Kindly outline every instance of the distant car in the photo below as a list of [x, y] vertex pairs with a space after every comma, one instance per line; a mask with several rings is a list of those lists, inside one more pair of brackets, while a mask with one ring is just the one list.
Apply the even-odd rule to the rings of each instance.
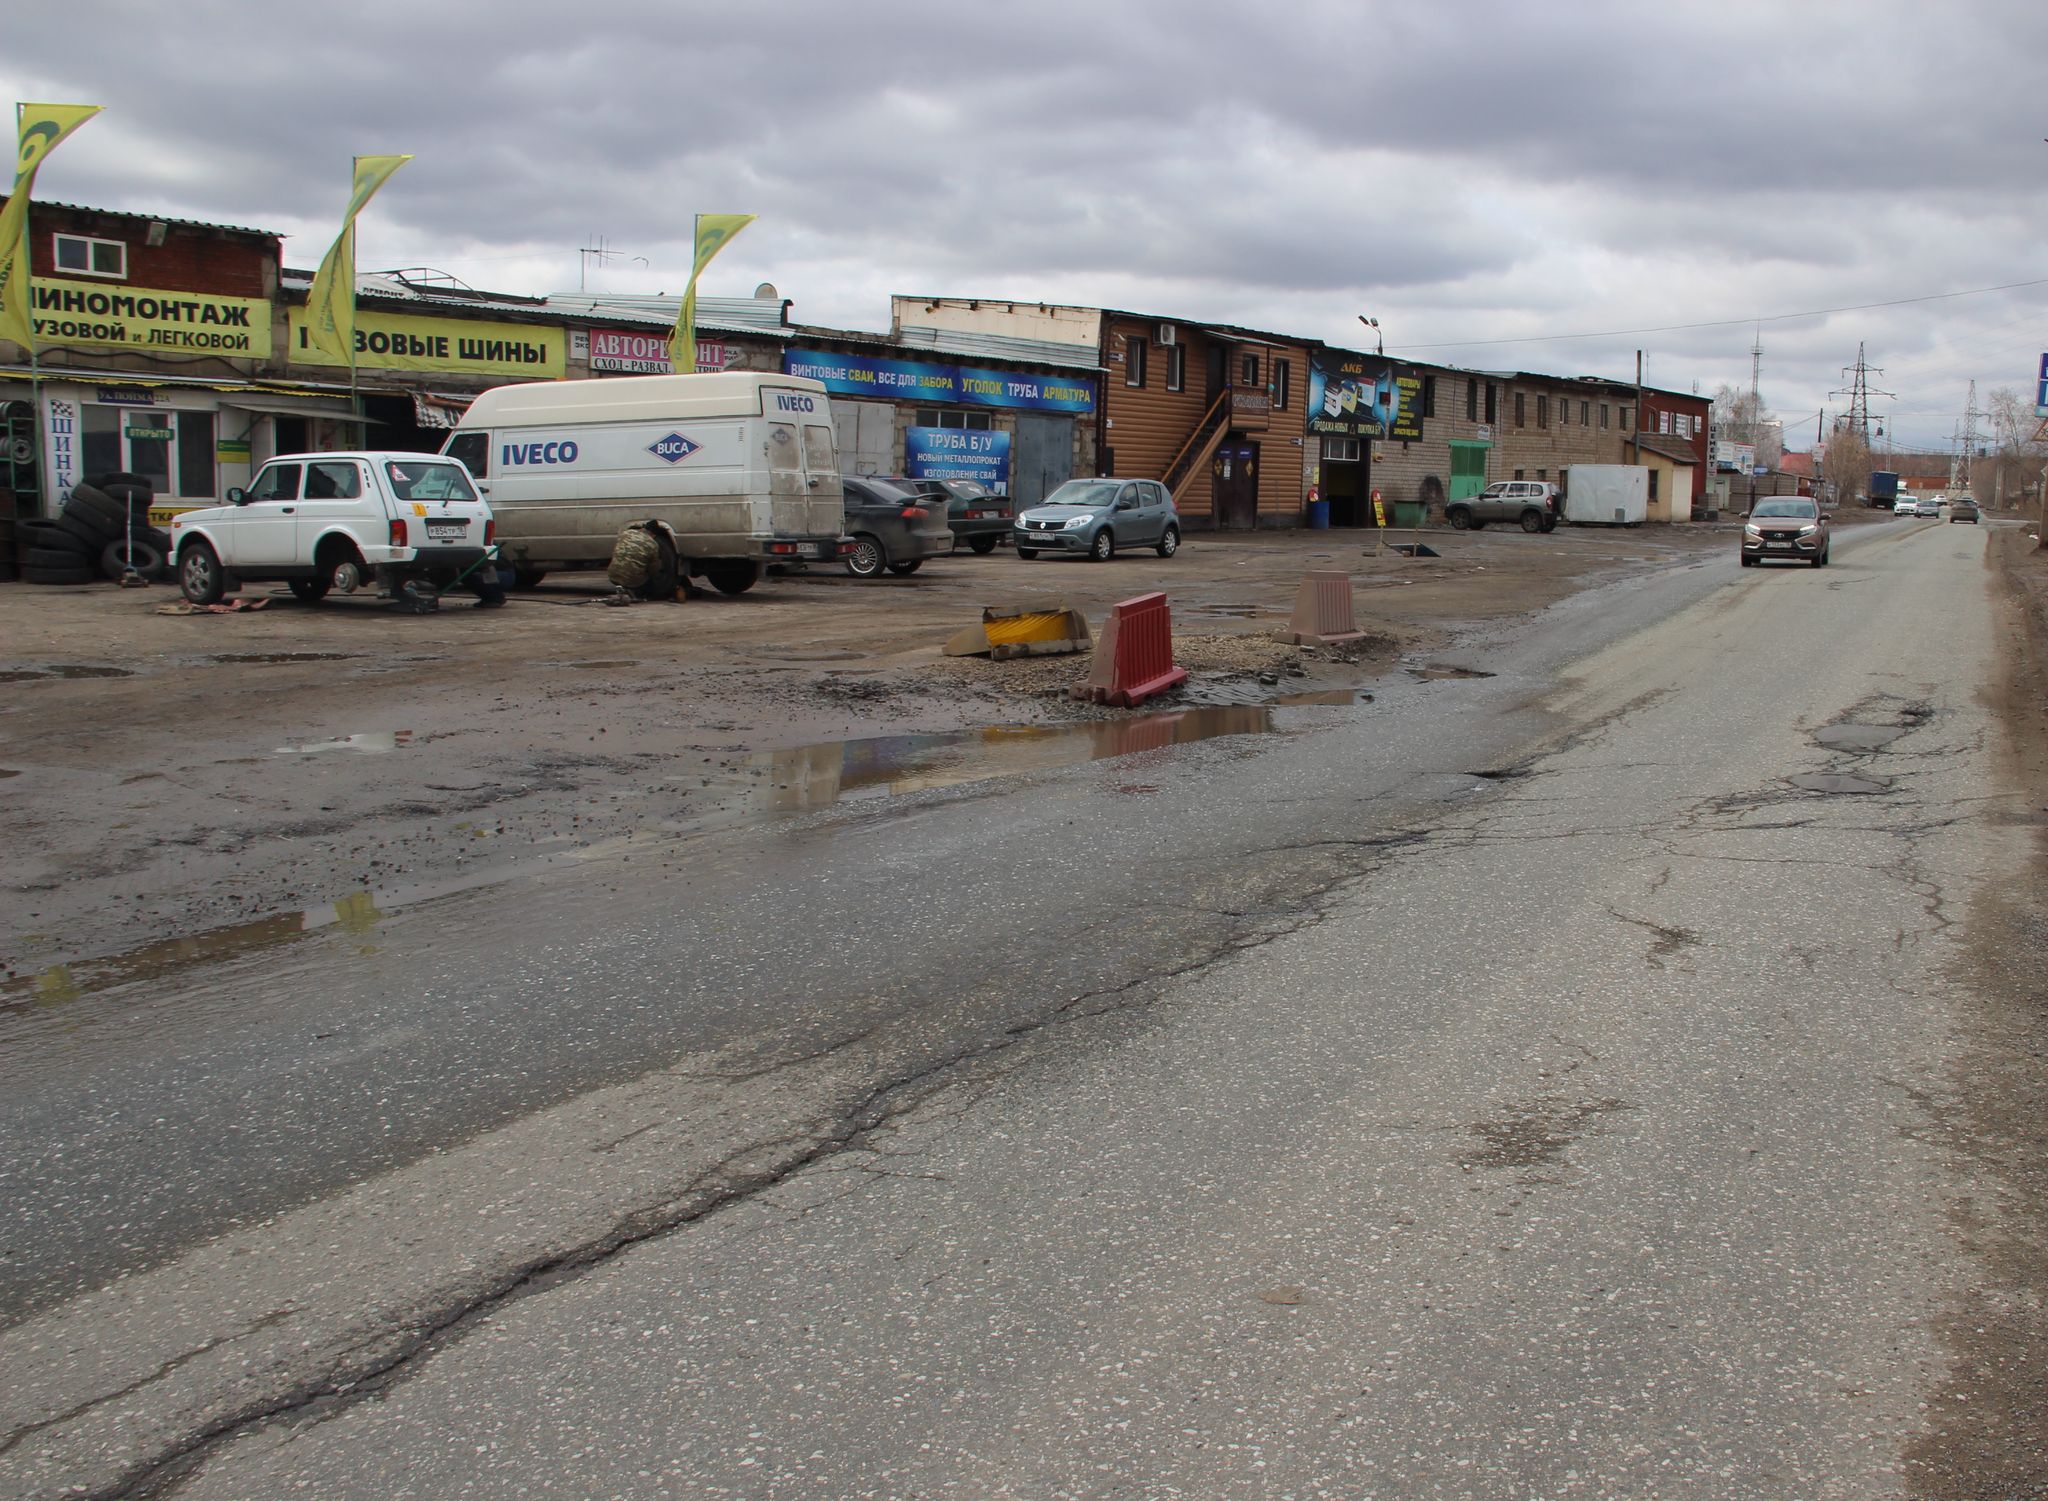
[[1526, 533], [1554, 531], [1561, 512], [1560, 492], [1554, 484], [1538, 481], [1509, 480], [1493, 482], [1473, 497], [1450, 502], [1445, 509], [1446, 522], [1454, 529], [1481, 529], [1491, 521], [1516, 521]]
[[945, 505], [947, 522], [957, 545], [963, 544], [976, 554], [984, 556], [1010, 537], [1014, 512], [1008, 496], [991, 491], [976, 481], [965, 479], [906, 478], [892, 481], [914, 493]]
[[1813, 499], [1796, 497], [1776, 497], [1758, 501], [1744, 525], [1739, 561], [1747, 568], [1767, 559], [1802, 562], [1814, 567], [1825, 566], [1831, 558], [1829, 519]]
[[1923, 518], [1938, 518], [1947, 501], [1938, 498], [1934, 499], [1923, 499], [1917, 502], [1915, 508], [1915, 516]]
[[901, 576], [916, 572], [927, 558], [951, 552], [954, 535], [945, 523], [943, 509], [893, 482], [873, 477], [847, 477], [842, 480], [846, 532], [853, 538], [854, 547], [844, 560], [847, 572], [857, 578], [873, 578], [885, 571]]
[[1980, 522], [1980, 510], [1972, 499], [1965, 497], [1950, 504], [1948, 520], [1952, 523], [1966, 521], [1976, 525]]
[[1903, 492], [1893, 500], [1891, 508], [1895, 516], [1900, 515], [1910, 516], [1916, 514], [1916, 500], [1910, 495]]
[[1119, 549], [1150, 546], [1162, 557], [1172, 557], [1180, 547], [1181, 531], [1177, 511], [1165, 486], [1157, 480], [1106, 478], [1074, 479], [1063, 483], [1039, 505], [1016, 516], [1012, 536], [1019, 557], [1028, 561], [1044, 551], [1086, 555], [1097, 561], [1106, 561]]

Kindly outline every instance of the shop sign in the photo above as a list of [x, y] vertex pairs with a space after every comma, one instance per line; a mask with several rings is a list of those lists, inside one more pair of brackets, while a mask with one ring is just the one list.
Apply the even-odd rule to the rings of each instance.
[[156, 404], [156, 393], [147, 389], [131, 387], [97, 387], [94, 394], [95, 403], [102, 405], [149, 406]]
[[273, 352], [271, 306], [267, 300], [39, 278], [34, 284], [33, 308], [36, 336], [45, 343], [110, 345], [127, 349], [219, 354], [242, 359], [268, 359]]
[[1015, 372], [790, 349], [784, 352], [783, 373], [818, 380], [833, 394], [874, 398], [941, 402], [1014, 409], [1088, 413], [1095, 411], [1095, 383], [1088, 377], [1053, 377]]
[[250, 439], [244, 438], [240, 439], [220, 438], [216, 441], [216, 461], [227, 463], [247, 463], [251, 461], [252, 452]]
[[52, 397], [45, 402], [45, 434], [47, 489], [51, 515], [69, 499], [77, 478], [79, 460], [80, 407], [76, 401]]
[[1310, 360], [1308, 432], [1318, 435], [1417, 441], [1423, 437], [1420, 415], [1420, 378], [1396, 376], [1394, 364], [1379, 357], [1330, 350], [1314, 352]]
[[928, 427], [911, 427], [906, 432], [905, 473], [909, 478], [973, 479], [992, 491], [1007, 493], [1009, 485], [1011, 434], [1002, 431]]
[[[592, 329], [589, 334], [589, 364], [593, 372], [643, 374], [673, 374], [669, 333], [615, 329]], [[700, 342], [696, 346], [696, 370], [700, 373], [715, 373], [735, 362], [738, 351], [733, 345]]]
[[[563, 328], [364, 311], [359, 308], [355, 333], [356, 367], [465, 375], [562, 378], [566, 371], [566, 336]], [[310, 345], [306, 309], [292, 308], [289, 318], [291, 364], [329, 364], [329, 356]]]
[[174, 428], [148, 421], [139, 423], [131, 421], [126, 430], [126, 437], [132, 441], [150, 441], [167, 442], [174, 441], [176, 434]]

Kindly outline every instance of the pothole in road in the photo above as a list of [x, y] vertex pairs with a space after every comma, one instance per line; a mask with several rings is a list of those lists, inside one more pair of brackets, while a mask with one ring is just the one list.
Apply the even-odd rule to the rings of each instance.
[[1848, 723], [1841, 723], [1824, 727], [1813, 734], [1814, 741], [1824, 748], [1832, 750], [1872, 752], [1882, 749], [1908, 732], [1904, 727]]
[[1890, 790], [1892, 785], [1889, 780], [1848, 773], [1806, 773], [1787, 778], [1792, 785], [1808, 791], [1833, 794], [1862, 795], [1879, 794]]
[[82, 664], [60, 664], [51, 666], [0, 671], [0, 684], [52, 679], [67, 680], [121, 678], [136, 675], [132, 669]]
[[1411, 667], [1406, 669], [1410, 676], [1420, 681], [1454, 680], [1491, 678], [1496, 675], [1491, 672], [1463, 667], [1441, 664], [1430, 664], [1422, 667]]
[[1494, 1120], [1472, 1123], [1467, 1129], [1483, 1143], [1459, 1157], [1462, 1165], [1471, 1168], [1533, 1168], [1562, 1160], [1566, 1150], [1590, 1129], [1590, 1124], [1601, 1115], [1630, 1108], [1619, 1099], [1607, 1098], [1567, 1106], [1557, 1101], [1538, 1101]]
[[213, 654], [201, 657], [200, 661], [226, 665], [282, 665], [357, 659], [366, 654], [353, 652], [279, 652], [275, 653], [229, 653]]
[[330, 740], [278, 746], [274, 754], [315, 754], [342, 751], [351, 751], [365, 753], [386, 753], [409, 744], [414, 736], [411, 730], [388, 730], [358, 733]]

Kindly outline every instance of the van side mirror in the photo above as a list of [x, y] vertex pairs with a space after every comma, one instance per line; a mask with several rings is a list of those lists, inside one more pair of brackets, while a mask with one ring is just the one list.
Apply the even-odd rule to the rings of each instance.
[[232, 487], [225, 493], [228, 503], [239, 506], [247, 503], [248, 497], [246, 490], [242, 487]]

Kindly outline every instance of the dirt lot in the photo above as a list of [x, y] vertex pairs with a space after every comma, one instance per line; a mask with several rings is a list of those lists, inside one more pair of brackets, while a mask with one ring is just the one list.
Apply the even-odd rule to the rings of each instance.
[[[1129, 717], [1068, 700], [1086, 657], [1003, 663], [940, 657], [939, 643], [990, 604], [1056, 599], [1082, 609], [1098, 629], [1115, 599], [1164, 588], [1173, 602], [1177, 655], [1195, 679], [1172, 703], [1257, 705], [1350, 689], [1441, 643], [1459, 624], [1525, 613], [1598, 580], [1733, 547], [1729, 529], [1427, 533], [1442, 558], [1365, 557], [1359, 533], [1302, 532], [1192, 541], [1174, 558], [1022, 562], [1008, 552], [937, 560], [911, 579], [854, 581], [835, 569], [767, 579], [749, 595], [611, 608], [601, 575], [558, 577], [495, 612], [453, 599], [435, 616], [408, 616], [362, 596], [309, 607], [259, 587], [260, 612], [165, 616], [176, 590], [0, 588], [0, 800], [11, 832], [1, 936], [6, 992], [100, 984], [205, 950], [243, 947], [279, 927], [346, 919], [350, 903], [400, 901], [496, 878], [535, 860], [582, 858], [636, 831], [688, 829], [838, 794], [843, 740]], [[1366, 640], [1346, 652], [1303, 653], [1272, 640], [1308, 567], [1350, 569]]]

